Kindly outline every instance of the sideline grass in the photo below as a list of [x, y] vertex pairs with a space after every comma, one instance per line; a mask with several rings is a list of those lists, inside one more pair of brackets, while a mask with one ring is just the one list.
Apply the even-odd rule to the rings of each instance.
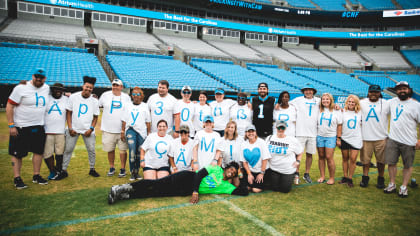
[[[141, 234], [146, 235], [190, 234], [221, 235], [231, 234], [244, 235], [266, 235], [270, 233], [235, 211], [225, 204], [211, 196], [200, 195], [201, 205], [175, 208], [169, 207], [187, 203], [190, 197], [180, 197], [145, 199], [118, 202], [114, 205], [110, 206], [105, 202], [110, 185], [128, 182], [128, 178], [105, 177], [108, 167], [106, 153], [97, 148], [96, 168], [102, 177], [96, 178], [88, 176], [88, 160], [81, 139], [78, 144], [82, 147], [76, 151], [69, 168], [69, 178], [43, 186], [31, 184], [32, 168], [30, 157], [24, 159], [22, 177], [29, 188], [24, 190], [14, 190], [11, 166], [6, 150], [8, 143], [8, 131], [4, 111], [0, 115], [0, 192], [1, 196], [0, 205], [0, 232], [27, 226], [105, 216], [129, 212], [145, 210], [147, 213], [130, 216], [19, 232], [23, 235], [60, 235], [64, 234], [81, 235]], [[353, 189], [337, 184], [330, 186], [320, 184], [295, 188], [288, 194], [269, 192], [243, 197], [233, 197], [220, 194], [241, 209], [274, 228], [278, 232], [287, 235], [415, 235], [419, 235], [420, 207], [419, 189], [409, 188], [409, 198], [401, 199], [395, 194], [387, 195], [374, 187], [377, 175], [372, 173], [369, 187], [365, 189], [357, 187], [361, 177], [355, 178], [355, 185]], [[420, 180], [420, 155], [417, 151], [413, 177]], [[336, 177], [341, 177], [341, 154], [336, 149], [335, 156], [337, 169]], [[317, 162], [315, 157], [311, 173], [314, 180], [319, 176]], [[148, 210], [167, 206], [166, 210], [147, 212]], [[47, 176], [48, 172], [44, 163], [41, 175]], [[398, 171], [397, 186], [401, 183], [401, 170]], [[98, 131], [97, 144], [101, 144], [100, 131]], [[357, 167], [356, 174], [361, 174], [361, 168]], [[386, 173], [386, 183], [389, 175]]]

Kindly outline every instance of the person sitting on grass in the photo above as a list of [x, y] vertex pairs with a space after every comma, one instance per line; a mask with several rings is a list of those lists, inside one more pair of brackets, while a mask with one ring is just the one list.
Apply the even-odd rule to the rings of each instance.
[[108, 195], [108, 203], [113, 204], [119, 200], [123, 200], [141, 198], [157, 197], [180, 196], [186, 196], [191, 195], [190, 203], [195, 204], [199, 202], [199, 194], [226, 194], [246, 196], [248, 193], [246, 186], [234, 185], [231, 180], [238, 175], [239, 166], [236, 162], [230, 162], [224, 170], [220, 166], [214, 165], [209, 165], [197, 172], [187, 171], [181, 171], [157, 180], [148, 180], [144, 179], [133, 183], [112, 186]]

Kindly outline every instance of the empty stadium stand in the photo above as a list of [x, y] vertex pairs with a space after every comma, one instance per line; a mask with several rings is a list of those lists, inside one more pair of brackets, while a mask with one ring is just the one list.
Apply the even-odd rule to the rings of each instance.
[[281, 48], [276, 47], [258, 46], [251, 46], [251, 47], [260, 52], [264, 54], [269, 56], [274, 57], [288, 65], [296, 65], [308, 66], [312, 65], [308, 62], [296, 56]]
[[397, 0], [395, 1], [405, 9], [409, 9], [420, 8], [420, 1], [416, 0]]
[[312, 8], [316, 8], [316, 6], [315, 6], [308, 0], [287, 0], [288, 4], [295, 7]]
[[420, 68], [420, 49], [417, 49], [413, 50], [401, 50], [402, 55], [415, 67]]
[[324, 46], [322, 45], [319, 47], [320, 51], [321, 51], [338, 62], [345, 67], [355, 69], [364, 67], [365, 60], [363, 58], [362, 59], [358, 53], [351, 50], [351, 46]]
[[390, 78], [398, 82], [399, 81], [407, 81], [410, 85], [411, 88], [413, 88], [413, 90], [419, 94], [420, 94], [420, 75], [415, 74], [417, 75], [410, 74], [412, 75], [406, 74], [393, 74], [388, 76], [390, 77]]
[[233, 57], [234, 57], [240, 60], [257, 61], [266, 61], [269, 59], [265, 58], [263, 58], [257, 54], [259, 54], [259, 53], [247, 46], [242, 44], [219, 41], [209, 41], [207, 42], [220, 50], [225, 52]]
[[67, 87], [78, 87], [83, 85], [83, 81], [82, 77], [86, 75], [98, 78], [95, 87], [108, 87], [111, 85], [108, 78], [96, 57], [92, 54], [86, 53], [86, 50], [80, 49], [74, 49], [62, 47], [19, 44], [14, 47], [10, 44], [1, 43], [0, 48], [0, 64], [2, 65], [0, 69], [0, 83], [5, 84], [16, 84], [22, 80], [30, 80], [34, 69], [37, 68], [44, 68], [47, 72], [47, 84], [52, 84], [56, 82], [62, 83]]
[[381, 46], [375, 47], [363, 46], [359, 46], [358, 49], [362, 56], [366, 58], [367, 60], [373, 62], [380, 70], [387, 69], [410, 69], [410, 65], [406, 62], [399, 52], [393, 50], [392, 46]]
[[284, 46], [290, 52], [304, 59], [314, 65], [320, 67], [339, 67], [341, 66], [323, 54], [319, 51], [313, 49], [313, 45], [309, 45], [301, 44], [297, 46], [291, 45]]
[[319, 6], [324, 10], [333, 11], [341, 11], [346, 10], [345, 5], [346, 5], [346, 1], [344, 0], [312, 0], [312, 2], [313, 2]]
[[185, 85], [189, 85], [195, 90], [213, 90], [219, 87], [223, 88], [227, 91], [234, 91], [233, 89], [220, 82], [215, 80], [182, 62], [177, 60], [174, 60], [172, 56], [155, 55], [134, 53], [118, 52], [110, 51], [106, 58], [116, 74], [124, 83], [126, 87], [133, 87], [137, 86], [144, 88], [155, 89], [159, 81], [164, 79], [170, 82], [170, 89], [180, 89]]
[[396, 7], [392, 2], [391, 0], [358, 0], [359, 3], [363, 5], [362, 6], [368, 10], [383, 10], [396, 9]]

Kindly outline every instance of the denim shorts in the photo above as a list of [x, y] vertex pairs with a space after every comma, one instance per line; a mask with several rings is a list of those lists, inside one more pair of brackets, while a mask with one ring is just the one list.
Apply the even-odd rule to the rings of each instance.
[[321, 147], [332, 148], [334, 149], [336, 146], [336, 136], [332, 137], [323, 137], [318, 135], [316, 138], [317, 147]]

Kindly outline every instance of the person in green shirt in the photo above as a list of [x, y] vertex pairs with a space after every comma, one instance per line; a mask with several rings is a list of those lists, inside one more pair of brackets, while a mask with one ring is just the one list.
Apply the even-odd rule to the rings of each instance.
[[246, 186], [240, 186], [238, 181], [233, 181], [234, 178], [238, 176], [239, 166], [237, 163], [233, 162], [229, 163], [224, 170], [213, 161], [212, 165], [207, 166], [196, 172], [188, 171], [181, 171], [163, 178], [154, 180], [145, 180], [145, 179], [132, 183], [112, 186], [108, 196], [108, 204], [114, 204], [117, 200], [122, 200], [140, 198], [158, 197], [179, 196], [184, 196], [191, 195], [190, 203], [194, 204], [199, 201], [199, 194], [228, 194], [245, 196], [248, 195], [248, 190]]

